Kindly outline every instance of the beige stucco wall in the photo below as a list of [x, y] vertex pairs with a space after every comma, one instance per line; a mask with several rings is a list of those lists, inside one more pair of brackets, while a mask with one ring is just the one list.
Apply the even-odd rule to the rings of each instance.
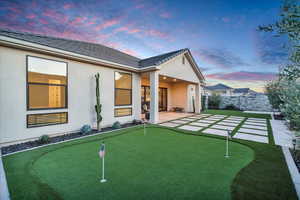
[[159, 72], [161, 76], [162, 75], [163, 75], [179, 79], [191, 82], [198, 83], [199, 81], [199, 79], [193, 69], [187, 58], [185, 58], [185, 64], [182, 63], [182, 57], [185, 55], [179, 55], [174, 58], [168, 61], [161, 65], [161, 68]]
[[[101, 77], [100, 84], [100, 89], [102, 108], [102, 113], [103, 119], [102, 126], [108, 126], [116, 121], [125, 122], [140, 118], [140, 75], [133, 73], [133, 110], [133, 115], [131, 116], [114, 118], [114, 71], [121, 71], [109, 68], [68, 60], [64, 59], [60, 59], [53, 57], [4, 47], [0, 47], [0, 144], [2, 143], [38, 137], [44, 134], [53, 134], [69, 132], [79, 130], [82, 125], [87, 124], [95, 126], [95, 113], [94, 109], [95, 99], [95, 83], [94, 76], [98, 71]], [[68, 109], [43, 110], [37, 111], [26, 111], [26, 55], [30, 55], [62, 61], [68, 62]], [[67, 111], [69, 120], [67, 124], [56, 125], [32, 128], [26, 128], [26, 114], [60, 112], [64, 112]]]

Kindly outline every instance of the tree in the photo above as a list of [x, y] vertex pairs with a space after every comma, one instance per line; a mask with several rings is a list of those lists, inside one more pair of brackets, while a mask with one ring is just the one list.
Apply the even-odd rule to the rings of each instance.
[[280, 105], [284, 102], [280, 99], [280, 88], [279, 80], [271, 80], [273, 81], [269, 81], [265, 87], [266, 94], [268, 97], [269, 101], [272, 106], [273, 109], [279, 109]]
[[278, 80], [273, 81], [268, 83], [266, 87], [267, 94], [273, 107], [279, 107], [281, 111], [289, 121], [291, 127], [296, 129], [300, 129], [300, 2], [296, 0], [285, 0], [282, 7], [281, 19], [274, 24], [266, 26], [260, 26], [258, 30], [269, 32], [276, 32], [279, 36], [284, 35], [288, 37], [290, 42], [289, 49], [289, 62], [287, 65], [283, 66], [279, 73]]
[[96, 80], [96, 103], [95, 108], [97, 120], [97, 130], [100, 131], [101, 129], [100, 122], [101, 124], [102, 118], [101, 114], [102, 108], [102, 104], [100, 104], [100, 98], [99, 83], [100, 75], [98, 72], [95, 76]]

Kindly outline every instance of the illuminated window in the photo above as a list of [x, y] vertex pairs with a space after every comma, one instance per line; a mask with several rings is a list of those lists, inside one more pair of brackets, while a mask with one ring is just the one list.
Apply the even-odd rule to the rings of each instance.
[[58, 61], [29, 56], [27, 56], [27, 109], [29, 110], [48, 109], [67, 108], [67, 63]]
[[45, 126], [52, 125], [67, 123], [68, 119], [68, 113], [66, 112], [62, 112], [60, 113], [56, 113], [38, 114], [31, 114], [27, 115], [27, 126], [28, 128], [35, 127]]
[[127, 73], [115, 72], [115, 104], [116, 106], [131, 105], [132, 103], [132, 75]]
[[115, 111], [115, 117], [129, 116], [132, 115], [132, 108], [116, 108]]

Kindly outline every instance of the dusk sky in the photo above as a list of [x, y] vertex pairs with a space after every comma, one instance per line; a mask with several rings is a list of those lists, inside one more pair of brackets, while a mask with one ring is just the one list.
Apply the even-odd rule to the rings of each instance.
[[287, 60], [287, 50], [283, 46], [285, 39], [277, 37], [272, 37], [272, 33], [264, 33], [256, 31], [258, 26], [275, 22], [278, 18], [282, 1], [278, 0], [210, 0], [186, 1], [148, 1], [136, 0], [132, 1], [118, 0], [89, 0], [81, 1], [45, 0], [41, 1], [35, 0], [0, 0], [0, 28], [37, 33], [46, 35], [86, 41], [104, 44], [140, 58], [144, 58], [183, 48], [189, 48], [206, 78], [208, 86], [219, 82], [234, 87], [248, 87], [261, 92], [266, 81], [272, 79], [278, 71], [279, 66]]

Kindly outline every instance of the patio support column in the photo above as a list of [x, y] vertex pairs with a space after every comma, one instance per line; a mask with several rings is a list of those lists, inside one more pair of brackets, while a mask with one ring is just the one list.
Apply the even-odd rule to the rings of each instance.
[[152, 71], [154, 72], [150, 72], [150, 97], [151, 95], [150, 104], [150, 123], [158, 123], [159, 119], [158, 110], [158, 97], [159, 79], [159, 72], [157, 71]]
[[196, 113], [200, 113], [201, 111], [201, 86], [199, 82], [196, 86], [195, 97], [195, 111]]

